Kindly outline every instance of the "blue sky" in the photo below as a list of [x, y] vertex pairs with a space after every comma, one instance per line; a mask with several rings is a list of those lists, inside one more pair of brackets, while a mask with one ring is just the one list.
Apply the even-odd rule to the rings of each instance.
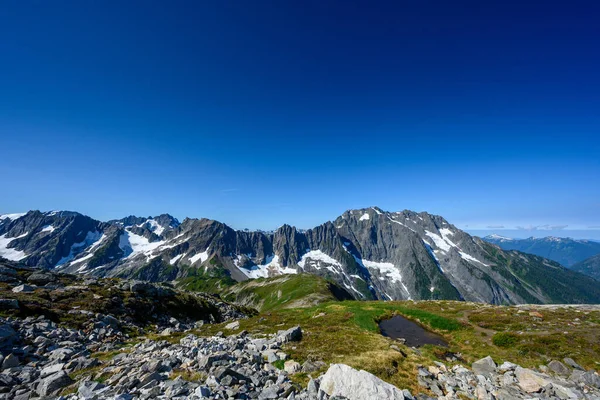
[[0, 171], [3, 183], [0, 211], [71, 209], [102, 219], [167, 212], [179, 217], [212, 217], [238, 228], [272, 229], [285, 222], [306, 228], [334, 218], [347, 209], [376, 205], [387, 210], [411, 209], [439, 214], [463, 229], [480, 231], [524, 228], [521, 236], [553, 234], [600, 238], [600, 173], [600, 26], [597, 22], [600, 7], [592, 2], [383, 2], [275, 1], [241, 2], [78, 2], [6, 2], [0, 11]]

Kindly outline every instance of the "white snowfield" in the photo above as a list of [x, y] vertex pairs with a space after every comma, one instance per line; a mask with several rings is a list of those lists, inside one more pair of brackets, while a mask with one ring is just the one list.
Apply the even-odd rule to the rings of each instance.
[[28, 256], [22, 251], [11, 248], [8, 247], [10, 243], [14, 240], [22, 238], [28, 235], [28, 233], [23, 234], [17, 237], [9, 238], [6, 237], [6, 234], [0, 236], [0, 256], [12, 261], [19, 261]]
[[47, 225], [42, 228], [41, 232], [45, 232], [52, 233], [52, 232], [57, 229], [52, 225]]
[[20, 218], [27, 214], [25, 213], [11, 213], [13, 214], [8, 214], [0, 215], [0, 221], [8, 219], [9, 220], [15, 220]]
[[146, 238], [142, 236], [136, 234], [126, 229], [124, 233], [120, 236], [119, 241], [119, 246], [125, 253], [127, 255], [126, 258], [132, 258], [140, 254], [144, 254], [148, 258], [152, 253], [156, 249], [165, 243], [164, 241], [151, 242]]
[[192, 265], [198, 261], [199, 259], [201, 264], [205, 262], [208, 258], [209, 256], [208, 251], [209, 253], [209, 248], [207, 248], [204, 252], [200, 252], [189, 258], [189, 260]]
[[296, 269], [287, 267], [282, 267], [280, 264], [278, 255], [271, 255], [265, 260], [265, 264], [259, 265], [253, 264], [250, 268], [244, 267], [238, 267], [238, 269], [244, 273], [247, 277], [252, 279], [261, 278], [266, 278], [266, 277], [284, 274], [296, 274], [298, 273]]

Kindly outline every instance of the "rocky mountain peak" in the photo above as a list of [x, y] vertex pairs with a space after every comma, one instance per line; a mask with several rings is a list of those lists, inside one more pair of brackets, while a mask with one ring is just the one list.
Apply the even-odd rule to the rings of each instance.
[[345, 211], [333, 221], [303, 231], [285, 223], [274, 232], [238, 231], [221, 222], [209, 219], [186, 219], [181, 223], [168, 214], [147, 218], [131, 217], [104, 223], [79, 214], [47, 214], [34, 212], [18, 217], [0, 219], [0, 255], [20, 260], [29, 265], [100, 276], [142, 277], [148, 280], [173, 280], [201, 274], [212, 274], [239, 281], [247, 279], [294, 273], [315, 274], [336, 282], [359, 299], [462, 299], [481, 302], [500, 303], [589, 301], [600, 297], [600, 291], [595, 282], [564, 269], [549, 260], [516, 252], [505, 252], [460, 230], [440, 216], [414, 211], [388, 212], [376, 207]]

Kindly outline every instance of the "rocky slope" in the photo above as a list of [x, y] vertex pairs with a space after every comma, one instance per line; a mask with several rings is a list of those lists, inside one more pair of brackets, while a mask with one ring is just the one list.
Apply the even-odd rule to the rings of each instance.
[[483, 238], [487, 242], [497, 245], [505, 250], [515, 250], [540, 256], [555, 261], [568, 268], [592, 256], [600, 254], [600, 243], [588, 240], [577, 240], [569, 238], [547, 237], [541, 238], [513, 239], [504, 237], [497, 235], [490, 235]]
[[540, 257], [502, 249], [465, 233], [438, 216], [408, 211], [391, 213], [374, 208], [347, 211], [335, 220], [305, 231], [286, 225], [271, 233], [237, 231], [220, 222], [206, 219], [186, 219], [181, 223], [168, 215], [152, 218], [131, 217], [105, 223], [71, 212], [42, 213], [33, 211], [26, 214], [0, 217], [0, 251], [4, 256], [31, 265], [96, 276], [115, 276], [154, 281], [167, 281], [187, 279], [189, 285], [210, 281], [219, 290], [235, 281], [302, 272], [322, 276], [335, 282], [360, 299], [460, 299], [498, 304], [551, 302], [565, 303], [600, 302], [600, 289], [595, 281], [565, 269], [556, 263]]
[[599, 281], [600, 281], [600, 254], [589, 258], [572, 266], [571, 268], [572, 270], [592, 277]]
[[420, 385], [428, 389], [440, 399], [519, 399], [600, 399], [600, 377], [594, 370], [586, 371], [570, 358], [565, 358], [566, 365], [556, 359], [545, 365], [541, 365], [539, 370], [528, 369], [506, 361], [498, 366], [490, 356], [472, 363], [472, 370], [459, 365], [448, 368], [443, 364], [439, 362], [427, 368], [421, 367], [418, 372], [418, 380]]

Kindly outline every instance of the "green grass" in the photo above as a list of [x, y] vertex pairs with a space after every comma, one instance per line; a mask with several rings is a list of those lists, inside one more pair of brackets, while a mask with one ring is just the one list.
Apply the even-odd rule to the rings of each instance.
[[515, 333], [509, 332], [497, 332], [492, 338], [492, 343], [499, 347], [510, 347], [515, 345], [519, 341], [519, 337]]
[[318, 276], [307, 274], [300, 274], [296, 275], [284, 275], [273, 278], [263, 278], [239, 283], [226, 290], [222, 295], [226, 300], [250, 306], [264, 312], [283, 308], [306, 307], [329, 301], [352, 299], [350, 295], [336, 284]]
[[[532, 316], [515, 307], [495, 306], [454, 301], [390, 302], [378, 302], [345, 301], [325, 303], [303, 308], [283, 308], [269, 310], [249, 319], [241, 320], [239, 330], [226, 332], [231, 334], [245, 329], [252, 334], [267, 334], [299, 324], [303, 330], [302, 342], [288, 344], [284, 349], [291, 358], [301, 363], [307, 360], [320, 360], [328, 363], [345, 363], [355, 368], [364, 369], [401, 388], [406, 388], [415, 393], [422, 392], [415, 379], [418, 365], [432, 365], [434, 361], [441, 361], [447, 364], [446, 357], [448, 353], [461, 353], [465, 365], [489, 355], [497, 362], [510, 361], [528, 367], [535, 367], [552, 359], [561, 359], [569, 355], [584, 367], [597, 369], [596, 360], [600, 358], [600, 326], [597, 322], [600, 316], [600, 312], [576, 313], [568, 310], [542, 311], [543, 319]], [[418, 352], [379, 334], [378, 321], [394, 315], [402, 315], [441, 335], [449, 344], [447, 348], [428, 345], [420, 348]], [[203, 326], [196, 334], [211, 335], [223, 330], [223, 324]], [[296, 382], [305, 384], [308, 378], [306, 374], [293, 375]], [[511, 331], [512, 327], [527, 326], [527, 331]], [[401, 352], [391, 349], [393, 343]]]
[[185, 277], [177, 279], [177, 286], [185, 290], [212, 293], [221, 293], [229, 287], [236, 283], [230, 276], [228, 271], [211, 259], [209, 263], [214, 266], [207, 268], [198, 268], [185, 266], [179, 267]]

